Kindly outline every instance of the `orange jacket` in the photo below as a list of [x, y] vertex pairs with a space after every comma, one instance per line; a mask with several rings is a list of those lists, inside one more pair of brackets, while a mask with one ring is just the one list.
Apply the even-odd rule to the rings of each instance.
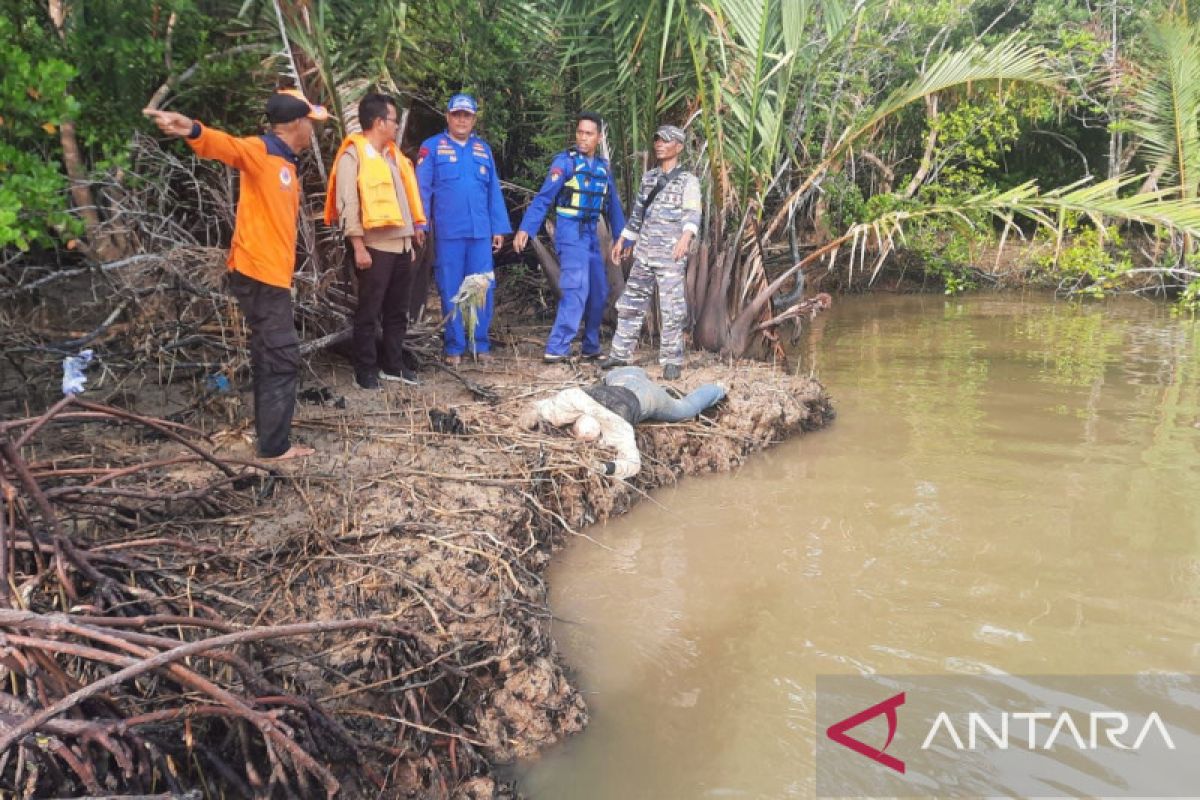
[[295, 154], [274, 134], [240, 138], [197, 124], [199, 135], [184, 139], [199, 156], [218, 160], [240, 171], [240, 194], [232, 243], [227, 263], [229, 268], [268, 285], [290, 288], [294, 271], [298, 213], [301, 191]]
[[[367, 158], [369, 144], [363, 134], [352, 134], [343, 141], [335, 156], [329, 179], [324, 216], [326, 225], [334, 225], [338, 214], [336, 197], [337, 167], [347, 149], [354, 145], [358, 158], [358, 183], [363, 229], [369, 230], [381, 227], [412, 225], [417, 228], [427, 224], [412, 162], [402, 153], [394, 142], [388, 142], [385, 152], [395, 162], [403, 187], [393, 187], [392, 172], [382, 158]], [[404, 221], [398, 200], [399, 190], [404, 192], [412, 219]]]

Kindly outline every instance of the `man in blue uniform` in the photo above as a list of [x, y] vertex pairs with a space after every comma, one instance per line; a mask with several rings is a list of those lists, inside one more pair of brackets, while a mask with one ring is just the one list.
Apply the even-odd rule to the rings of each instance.
[[[462, 317], [451, 302], [466, 276], [493, 271], [493, 255], [502, 245], [504, 236], [512, 231], [503, 200], [495, 160], [488, 144], [472, 133], [476, 121], [477, 103], [470, 95], [455, 94], [448, 103], [446, 132], [427, 139], [420, 148], [416, 173], [423, 205], [430, 218], [435, 238], [435, 278], [444, 314], [454, 313], [444, 331], [445, 362], [453, 366], [459, 364], [468, 345]], [[474, 336], [475, 355], [481, 360], [491, 359], [488, 331], [493, 309], [494, 279], [488, 289], [485, 305], [480, 311]]]
[[566, 360], [582, 319], [584, 326], [582, 352], [583, 358], [598, 358], [601, 354], [599, 331], [608, 293], [606, 269], [597, 234], [597, 223], [601, 215], [606, 216], [614, 241], [621, 235], [626, 222], [608, 161], [595, 154], [601, 138], [601, 118], [585, 111], [577, 117], [576, 145], [557, 155], [540, 190], [526, 211], [513, 242], [515, 251], [521, 252], [531, 236], [536, 236], [547, 213], [553, 208], [556, 215], [556, 246], [561, 268], [560, 286], [561, 294], [554, 323], [545, 348], [544, 361], [550, 364]]

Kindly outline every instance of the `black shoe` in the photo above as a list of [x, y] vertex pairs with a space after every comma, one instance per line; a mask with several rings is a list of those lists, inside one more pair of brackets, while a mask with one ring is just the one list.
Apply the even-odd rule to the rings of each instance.
[[602, 358], [598, 361], [598, 366], [603, 370], [607, 370], [615, 368], [628, 366], [628, 362], [614, 357], [610, 355]]
[[356, 383], [360, 388], [370, 390], [376, 390], [380, 388], [380, 384], [377, 374], [373, 373], [367, 374], [358, 374], [355, 378]]
[[555, 354], [545, 353], [543, 356], [543, 363], [548, 364], [557, 364], [567, 362], [570, 358], [570, 354]]
[[666, 364], [663, 369], [662, 376], [665, 381], [678, 380], [681, 376], [682, 369], [680, 365], [674, 364]]
[[602, 358], [603, 354], [602, 352], [597, 352], [593, 353], [581, 353], [581, 359], [585, 361], [596, 361]]
[[399, 374], [392, 373], [385, 370], [381, 372], [380, 376], [383, 380], [391, 382], [398, 382], [412, 386], [419, 386], [421, 382], [415, 371], [404, 365]]

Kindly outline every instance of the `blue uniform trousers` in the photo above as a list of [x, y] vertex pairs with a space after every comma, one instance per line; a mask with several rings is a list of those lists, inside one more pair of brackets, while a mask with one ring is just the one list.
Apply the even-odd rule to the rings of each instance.
[[580, 222], [559, 216], [557, 220], [555, 240], [561, 269], [560, 284], [561, 294], [554, 323], [548, 339], [545, 352], [549, 355], [568, 355], [582, 319], [584, 327], [582, 351], [585, 355], [601, 353], [600, 326], [607, 299], [608, 289], [605, 261], [601, 251], [595, 222]]
[[[461, 355], [467, 350], [467, 339], [461, 314], [452, 306], [451, 299], [458, 291], [466, 275], [490, 272], [493, 268], [491, 238], [461, 238], [447, 239], [437, 238], [434, 275], [441, 301], [443, 316], [453, 311], [454, 315], [446, 325], [444, 332], [444, 348], [447, 355]], [[485, 307], [479, 312], [477, 329], [475, 333], [475, 351], [481, 353], [490, 352], [489, 328], [493, 310], [494, 280], [488, 291]]]

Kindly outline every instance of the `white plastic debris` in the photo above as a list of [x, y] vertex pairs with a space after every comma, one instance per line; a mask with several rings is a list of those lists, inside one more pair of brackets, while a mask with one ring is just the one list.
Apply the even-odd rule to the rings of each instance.
[[82, 351], [76, 356], [69, 356], [63, 359], [63, 369], [62, 390], [65, 395], [75, 395], [83, 392], [87, 378], [84, 371], [93, 358], [93, 352], [90, 348]]

